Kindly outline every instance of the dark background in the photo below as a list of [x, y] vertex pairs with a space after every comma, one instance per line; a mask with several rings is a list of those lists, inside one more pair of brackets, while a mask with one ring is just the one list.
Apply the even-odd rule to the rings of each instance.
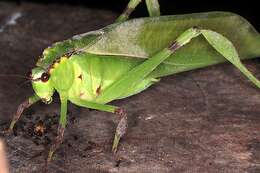
[[[241, 1], [225, 0], [210, 0], [206, 1], [200, 0], [193, 1], [187, 0], [159, 0], [161, 7], [162, 15], [187, 13], [198, 12], [212, 11], [216, 10], [221, 11], [229, 11], [237, 13], [249, 20], [259, 31], [260, 29], [260, 23], [258, 18], [260, 13], [259, 11], [260, 5], [258, 5], [257, 1], [251, 0], [252, 1], [246, 0]], [[120, 13], [125, 7], [129, 0], [36, 0], [15, 0], [16, 3], [19, 4], [26, 2], [42, 3], [47, 4], [53, 3], [74, 5], [78, 5], [82, 6], [83, 5], [90, 8], [98, 8], [111, 10]], [[144, 5], [139, 5], [137, 9], [132, 16], [136, 17], [148, 15], [146, 9]]]
[[[260, 173], [260, 97], [259, 90], [253, 85], [236, 69], [229, 63], [224, 64], [174, 75], [164, 78], [154, 86], [135, 96], [112, 103], [126, 109], [128, 113], [129, 128], [125, 138], [121, 141], [117, 155], [111, 154], [111, 148], [114, 132], [119, 119], [108, 112], [92, 111], [69, 104], [69, 116], [70, 122], [66, 129], [64, 141], [57, 152], [50, 169], [51, 173], [84, 173], [88, 172], [97, 173], [119, 172], [132, 173], [139, 171], [141, 173], [169, 173], [198, 172], [202, 173], [237, 172]], [[14, 1], [17, 4], [0, 3], [0, 26], [4, 26], [12, 15], [20, 11], [24, 14], [15, 25], [6, 26], [4, 32], [0, 32], [0, 74], [12, 74], [24, 75], [33, 67], [43, 49], [55, 42], [69, 38], [73, 35], [100, 28], [113, 22], [117, 15], [122, 12], [128, 1], [124, 0], [113, 0], [55, 1], [31, 0], [30, 3], [43, 3], [44, 5], [29, 4], [25, 1]], [[36, 173], [40, 172], [46, 158], [47, 151], [56, 134], [59, 110], [59, 99], [55, 96], [53, 104], [47, 105], [40, 103], [34, 105], [23, 114], [22, 118], [17, 124], [17, 136], [10, 135], [5, 138], [11, 168], [20, 173]], [[235, 12], [246, 18], [260, 31], [259, 21], [258, 3], [251, 1], [235, 2], [231, 0], [220, 1], [160, 0], [162, 15], [220, 10]], [[2, 132], [9, 124], [11, 117], [21, 102], [32, 93], [30, 84], [24, 86], [24, 79], [12, 78], [6, 75], [6, 78], [0, 78], [0, 127]], [[260, 66], [258, 61], [245, 61], [246, 66], [260, 79]], [[45, 134], [40, 137], [34, 133], [34, 127], [39, 125], [42, 119], [48, 129]], [[144, 5], [139, 5], [132, 17], [147, 16], [147, 11]], [[69, 5], [78, 7], [73, 9]], [[49, 129], [49, 122], [53, 124]], [[59, 5], [48, 5], [50, 3]], [[81, 8], [84, 4], [85, 8]]]

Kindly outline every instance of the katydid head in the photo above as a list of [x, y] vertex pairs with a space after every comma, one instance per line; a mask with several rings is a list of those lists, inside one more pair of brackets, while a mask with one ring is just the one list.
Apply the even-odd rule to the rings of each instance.
[[28, 73], [28, 77], [30, 78], [32, 82], [32, 86], [36, 94], [37, 95], [41, 98], [44, 103], [51, 103], [53, 94], [54, 92], [54, 88], [51, 83], [49, 79], [50, 78], [50, 74], [46, 72], [43, 68], [39, 67], [35, 67], [37, 68], [33, 68], [31, 72]]

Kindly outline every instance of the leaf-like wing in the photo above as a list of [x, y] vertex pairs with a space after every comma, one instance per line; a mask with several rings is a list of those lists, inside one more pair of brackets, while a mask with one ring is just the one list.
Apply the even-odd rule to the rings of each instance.
[[[182, 15], [165, 16], [144, 18], [130, 20], [119, 24], [111, 25], [98, 41], [84, 49], [84, 51], [95, 54], [112, 55], [117, 55], [130, 58], [129, 60], [137, 58], [147, 58], [166, 47], [184, 31], [194, 26], [215, 31], [220, 33], [231, 41], [237, 49], [241, 59], [246, 59], [260, 56], [260, 35], [249, 22], [237, 14], [226, 12], [210, 12], [206, 13], [198, 13]], [[225, 59], [215, 50], [200, 36], [179, 50], [171, 56], [151, 74], [154, 77], [159, 77], [179, 72], [207, 66], [225, 61]]]

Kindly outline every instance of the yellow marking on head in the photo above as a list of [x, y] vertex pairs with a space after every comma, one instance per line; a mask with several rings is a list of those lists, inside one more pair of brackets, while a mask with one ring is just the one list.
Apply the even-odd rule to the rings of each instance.
[[53, 68], [55, 68], [60, 64], [57, 62], [55, 62], [53, 66]]
[[39, 57], [36, 64], [38, 64], [42, 62], [43, 60], [44, 59]]
[[54, 68], [51, 68], [49, 71], [50, 74], [53, 72]]
[[48, 48], [44, 50], [43, 53], [44, 54], [48, 54], [50, 51], [50, 49]]
[[68, 58], [64, 56], [62, 57], [61, 57], [59, 62], [55, 62], [52, 66], [52, 67], [49, 71], [49, 73], [52, 73], [54, 69], [58, 67], [59, 64], [65, 62]]
[[67, 59], [67, 57], [63, 56], [62, 58], [61, 56], [60, 62], [62, 63], [66, 61]]

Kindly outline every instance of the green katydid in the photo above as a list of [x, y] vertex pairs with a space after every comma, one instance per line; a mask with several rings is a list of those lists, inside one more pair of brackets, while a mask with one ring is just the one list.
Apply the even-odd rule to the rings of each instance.
[[126, 21], [130, 14], [141, 1], [139, 0], [131, 0], [126, 9], [119, 17], [116, 22], [102, 29], [75, 36], [70, 39], [56, 43], [50, 47], [45, 49], [42, 56], [32, 70], [30, 76], [35, 94], [24, 101], [18, 108], [9, 129], [12, 130], [15, 124], [21, 115], [24, 109], [41, 100], [47, 103], [51, 103], [54, 91], [59, 93], [61, 104], [60, 119], [59, 123], [58, 134], [56, 141], [51, 148], [48, 157], [48, 161], [50, 161], [54, 152], [62, 142], [62, 140], [67, 120], [67, 107], [68, 101], [79, 106], [114, 113], [120, 116], [120, 120], [116, 130], [112, 148], [114, 152], [116, 151], [120, 140], [126, 132], [127, 126], [127, 113], [121, 108], [108, 104], [111, 101], [128, 97], [138, 93], [146, 89], [150, 86], [154, 84], [162, 77], [185, 71], [203, 67], [223, 62], [227, 60], [240, 70], [244, 75], [258, 87], [260, 87], [260, 83], [247, 69], [240, 61], [238, 51], [242, 60], [256, 57], [260, 55], [260, 35], [246, 20], [236, 14], [225, 12], [215, 12], [167, 16], [160, 16], [159, 4], [157, 0], [146, 0], [146, 4], [151, 17], [130, 20]]

